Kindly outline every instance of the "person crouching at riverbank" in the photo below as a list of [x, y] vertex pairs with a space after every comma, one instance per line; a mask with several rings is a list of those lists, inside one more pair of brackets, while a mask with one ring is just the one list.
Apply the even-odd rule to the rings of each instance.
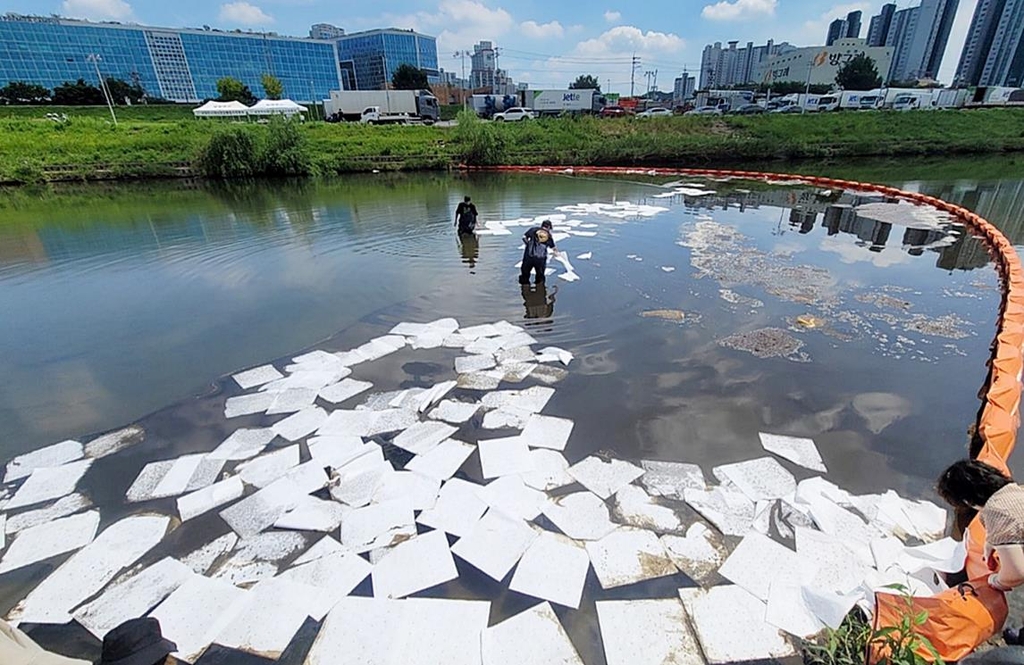
[[[992, 466], [976, 460], [963, 460], [955, 463], [944, 471], [937, 484], [937, 492], [947, 503], [956, 508], [977, 510], [986, 532], [984, 559], [992, 573], [987, 580], [993, 588], [1006, 592], [1024, 584], [1024, 488]], [[1009, 628], [1003, 632], [1008, 644], [1024, 644], [1020, 628]]]

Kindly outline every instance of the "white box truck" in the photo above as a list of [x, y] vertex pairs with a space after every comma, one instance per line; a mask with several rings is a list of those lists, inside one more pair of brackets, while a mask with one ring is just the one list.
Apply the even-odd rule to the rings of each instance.
[[537, 115], [588, 114], [598, 113], [605, 105], [605, 98], [595, 90], [585, 89], [550, 89], [548, 90], [527, 90], [520, 93], [522, 97], [522, 106], [531, 110]]
[[374, 124], [434, 122], [439, 118], [438, 100], [428, 90], [349, 91], [330, 91], [330, 98], [324, 101], [325, 112], [329, 121], [357, 121]]

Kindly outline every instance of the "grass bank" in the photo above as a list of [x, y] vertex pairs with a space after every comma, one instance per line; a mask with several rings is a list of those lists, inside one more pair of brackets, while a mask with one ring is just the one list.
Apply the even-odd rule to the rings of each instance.
[[[1024, 109], [993, 109], [985, 110], [900, 113], [885, 112], [721, 117], [673, 117], [653, 120], [577, 118], [503, 124], [467, 120], [454, 127], [373, 127], [354, 124], [303, 123], [290, 138], [291, 167], [262, 169], [255, 157], [251, 168], [214, 170], [231, 175], [259, 175], [265, 173], [330, 174], [358, 171], [444, 168], [454, 164], [713, 166], [752, 167], [789, 160], [1003, 153], [1024, 151]], [[208, 173], [203, 159], [216, 137], [237, 133], [252, 150], [269, 143], [273, 127], [226, 121], [196, 121], [189, 109], [175, 106], [119, 108], [119, 126], [112, 126], [105, 108], [0, 107], [0, 181], [11, 182], [101, 178], [136, 178]], [[49, 111], [68, 115], [67, 123], [56, 123], [44, 117]], [[225, 159], [236, 159], [238, 151], [227, 150]]]

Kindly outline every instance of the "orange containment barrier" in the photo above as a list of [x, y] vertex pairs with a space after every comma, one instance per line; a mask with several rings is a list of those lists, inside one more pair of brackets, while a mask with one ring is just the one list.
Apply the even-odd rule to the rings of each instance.
[[[896, 594], [875, 592], [876, 609], [873, 628], [876, 632], [888, 628], [893, 628], [886, 634], [887, 639], [898, 641], [903, 636], [899, 627], [906, 616], [912, 618], [923, 614], [924, 622], [912, 626], [913, 632], [928, 639], [938, 655], [947, 662], [958, 661], [1000, 631], [1008, 615], [1008, 606], [1004, 593], [991, 587], [985, 577], [961, 584], [931, 597], [907, 597]], [[884, 639], [869, 645], [869, 663], [885, 662], [890, 655]], [[919, 644], [914, 652], [931, 662], [935, 656], [924, 644]]]

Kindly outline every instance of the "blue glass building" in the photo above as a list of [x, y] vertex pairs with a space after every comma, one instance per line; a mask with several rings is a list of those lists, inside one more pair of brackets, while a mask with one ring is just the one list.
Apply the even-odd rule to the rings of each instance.
[[87, 58], [98, 54], [100, 74], [141, 85], [148, 95], [178, 102], [193, 102], [217, 97], [216, 80], [226, 76], [240, 79], [258, 97], [262, 96], [261, 75], [271, 73], [283, 83], [284, 97], [303, 102], [326, 99], [330, 91], [341, 89], [341, 73], [336, 42], [286, 37], [264, 33], [226, 32], [214, 30], [168, 29], [110, 23], [96, 23], [50, 18], [7, 15], [0, 17], [0, 87], [14, 80], [40, 84], [50, 89], [80, 79], [97, 85], [96, 65]]
[[436, 38], [411, 31], [391, 28], [373, 30], [349, 34], [337, 39], [337, 46], [344, 89], [357, 90], [382, 90], [386, 81], [390, 83], [396, 69], [404, 63], [425, 71], [429, 81], [436, 82], [439, 78]]

